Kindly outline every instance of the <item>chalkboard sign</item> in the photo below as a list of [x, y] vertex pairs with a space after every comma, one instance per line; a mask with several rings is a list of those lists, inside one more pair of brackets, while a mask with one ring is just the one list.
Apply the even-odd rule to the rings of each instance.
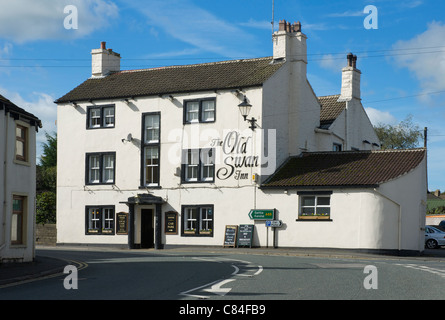
[[225, 231], [224, 242], [224, 247], [235, 247], [236, 245], [237, 234], [238, 226], [234, 225], [226, 225]]
[[128, 234], [128, 214], [124, 212], [120, 212], [116, 213], [116, 234], [118, 234], [123, 235]]
[[248, 225], [241, 225], [239, 226], [238, 239], [238, 247], [243, 247], [245, 246], [252, 247], [252, 241], [253, 237], [254, 225], [250, 224]]
[[178, 218], [178, 213], [173, 211], [170, 211], [165, 213], [165, 234], [177, 234], [178, 232], [177, 224]]

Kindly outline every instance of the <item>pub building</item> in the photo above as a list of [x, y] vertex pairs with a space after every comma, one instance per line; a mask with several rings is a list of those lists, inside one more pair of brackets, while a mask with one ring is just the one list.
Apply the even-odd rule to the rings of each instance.
[[134, 70], [120, 70], [120, 55], [101, 42], [99, 49], [92, 49], [92, 76], [56, 101], [58, 110], [57, 245], [87, 245], [161, 249], [170, 245], [224, 246], [226, 239], [233, 247], [238, 245], [226, 235], [248, 234], [248, 245], [254, 247], [308, 247], [408, 251], [423, 251], [424, 216], [426, 201], [426, 149], [381, 150], [378, 139], [361, 102], [360, 93], [361, 72], [357, 67], [357, 57], [351, 53], [346, 56], [338, 95], [317, 97], [307, 78], [307, 39], [299, 22], [291, 24], [282, 20], [273, 36], [273, 55], [268, 57]]

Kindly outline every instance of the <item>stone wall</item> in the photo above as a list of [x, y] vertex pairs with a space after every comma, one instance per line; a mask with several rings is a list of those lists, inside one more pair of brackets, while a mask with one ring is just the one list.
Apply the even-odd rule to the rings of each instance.
[[56, 224], [37, 224], [36, 227], [36, 245], [44, 245], [48, 246], [49, 245], [54, 246], [56, 245], [57, 237], [57, 233]]

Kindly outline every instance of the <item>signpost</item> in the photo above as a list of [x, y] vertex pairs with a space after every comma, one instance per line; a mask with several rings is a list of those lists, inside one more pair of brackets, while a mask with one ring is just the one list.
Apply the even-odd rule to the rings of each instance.
[[275, 209], [251, 209], [248, 215], [249, 215], [250, 219], [255, 220], [273, 220], [275, 215]]

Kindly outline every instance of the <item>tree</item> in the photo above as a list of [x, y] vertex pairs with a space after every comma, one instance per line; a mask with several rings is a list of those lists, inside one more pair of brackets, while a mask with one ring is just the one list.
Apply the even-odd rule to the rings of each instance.
[[40, 163], [36, 169], [36, 189], [37, 193], [36, 198], [36, 223], [55, 223], [56, 219], [56, 192], [57, 170], [57, 137], [55, 132], [53, 136], [45, 132], [47, 142], [43, 144], [43, 152], [40, 158]]
[[418, 147], [419, 143], [423, 137], [423, 135], [419, 127], [412, 122], [412, 115], [409, 115], [406, 119], [400, 122], [399, 124], [394, 126], [386, 124], [379, 124], [376, 126], [374, 126], [375, 131], [381, 143], [381, 149], [407, 149], [414, 148]]
[[47, 140], [47, 142], [43, 144], [43, 153], [40, 159], [40, 164], [41, 166], [46, 168], [51, 167], [55, 167], [57, 164], [57, 135], [54, 131], [54, 136], [52, 136], [46, 132], [45, 131], [45, 136]]

